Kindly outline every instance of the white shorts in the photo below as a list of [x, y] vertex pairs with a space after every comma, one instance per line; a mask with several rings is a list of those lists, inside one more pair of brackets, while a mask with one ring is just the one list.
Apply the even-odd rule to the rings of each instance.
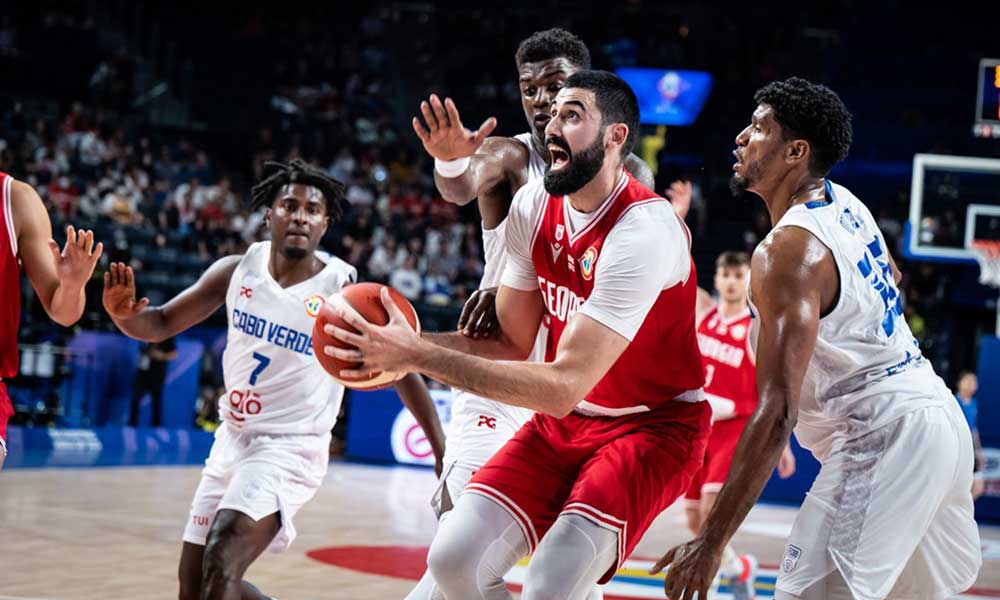
[[456, 390], [452, 406], [452, 417], [447, 439], [445, 455], [443, 461], [444, 469], [439, 487], [432, 502], [439, 511], [438, 503], [441, 495], [445, 490], [453, 504], [472, 476], [534, 415], [534, 411], [504, 404]]
[[982, 562], [978, 529], [973, 517], [972, 484], [973, 451], [970, 433], [960, 410], [949, 395], [940, 405], [917, 409], [882, 427], [831, 450], [796, 519], [785, 550], [776, 589], [798, 597], [836, 569], [856, 600], [883, 598], [940, 599], [962, 592], [973, 585]]
[[280, 512], [281, 528], [267, 549], [272, 552], [284, 552], [296, 537], [293, 518], [300, 508], [313, 497], [325, 478], [329, 462], [330, 434], [272, 435], [235, 430], [223, 423], [216, 432], [213, 445], [193, 500], [190, 514], [183, 536], [184, 541], [199, 545], [205, 544], [217, 511], [221, 509], [236, 510], [257, 520], [276, 512]]

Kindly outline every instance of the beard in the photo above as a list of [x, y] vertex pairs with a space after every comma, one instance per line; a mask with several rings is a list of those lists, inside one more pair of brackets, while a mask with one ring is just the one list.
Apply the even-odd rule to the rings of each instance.
[[309, 251], [305, 248], [290, 246], [286, 246], [282, 248], [282, 254], [287, 258], [291, 260], [301, 260], [309, 255]]
[[734, 196], [740, 196], [745, 193], [753, 186], [761, 181], [764, 175], [765, 165], [776, 153], [776, 152], [763, 157], [753, 163], [749, 163], [744, 166], [744, 174], [741, 176], [734, 174], [729, 181], [730, 190]]
[[603, 166], [605, 155], [602, 133], [598, 135], [593, 144], [574, 157], [562, 140], [554, 141], [570, 154], [569, 163], [559, 171], [553, 171], [550, 164], [546, 170], [543, 181], [546, 192], [554, 196], [562, 196], [574, 193], [583, 187], [593, 179]]

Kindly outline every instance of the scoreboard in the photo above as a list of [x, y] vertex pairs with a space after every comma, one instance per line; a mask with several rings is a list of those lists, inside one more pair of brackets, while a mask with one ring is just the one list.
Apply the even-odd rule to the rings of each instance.
[[977, 97], [976, 102], [976, 121], [973, 129], [976, 136], [1000, 138], [1000, 59], [982, 59], [979, 64]]

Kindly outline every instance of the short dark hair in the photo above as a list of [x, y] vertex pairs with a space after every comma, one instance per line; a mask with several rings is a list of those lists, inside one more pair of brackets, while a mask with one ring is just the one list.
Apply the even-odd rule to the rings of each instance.
[[594, 91], [596, 105], [602, 114], [602, 127], [615, 123], [625, 123], [629, 130], [622, 152], [622, 160], [631, 153], [636, 143], [639, 127], [639, 105], [636, 95], [629, 85], [620, 77], [610, 72], [598, 70], [586, 70], [576, 72], [565, 81], [564, 88], [579, 88]]
[[264, 166], [264, 178], [251, 189], [250, 204], [251, 210], [257, 210], [263, 206], [270, 205], [281, 187], [290, 184], [300, 184], [315, 187], [322, 193], [326, 201], [327, 215], [334, 221], [340, 220], [348, 205], [345, 194], [345, 185], [319, 168], [300, 159], [293, 159], [287, 164], [267, 161]]
[[561, 28], [553, 28], [547, 30], [535, 32], [520, 43], [516, 52], [515, 59], [518, 66], [530, 62], [537, 62], [562, 57], [581, 69], [590, 69], [591, 59], [589, 50], [579, 37]]
[[726, 251], [719, 255], [716, 261], [716, 268], [735, 268], [750, 265], [750, 257], [747, 252], [737, 251]]
[[811, 152], [809, 166], [811, 174], [822, 177], [826, 176], [832, 167], [847, 156], [852, 140], [851, 115], [838, 95], [826, 86], [796, 77], [792, 77], [783, 81], [777, 81], [767, 84], [755, 93], [754, 99], [757, 104], [765, 104], [773, 108], [775, 120], [783, 127], [785, 139], [804, 139], [810, 144]]

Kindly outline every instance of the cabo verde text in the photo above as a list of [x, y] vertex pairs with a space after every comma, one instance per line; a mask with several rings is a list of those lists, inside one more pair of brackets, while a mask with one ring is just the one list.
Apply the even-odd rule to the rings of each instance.
[[279, 347], [288, 349], [297, 353], [312, 356], [313, 352], [310, 335], [273, 322], [246, 312], [234, 308], [232, 318], [232, 326], [246, 334], [266, 341]]

